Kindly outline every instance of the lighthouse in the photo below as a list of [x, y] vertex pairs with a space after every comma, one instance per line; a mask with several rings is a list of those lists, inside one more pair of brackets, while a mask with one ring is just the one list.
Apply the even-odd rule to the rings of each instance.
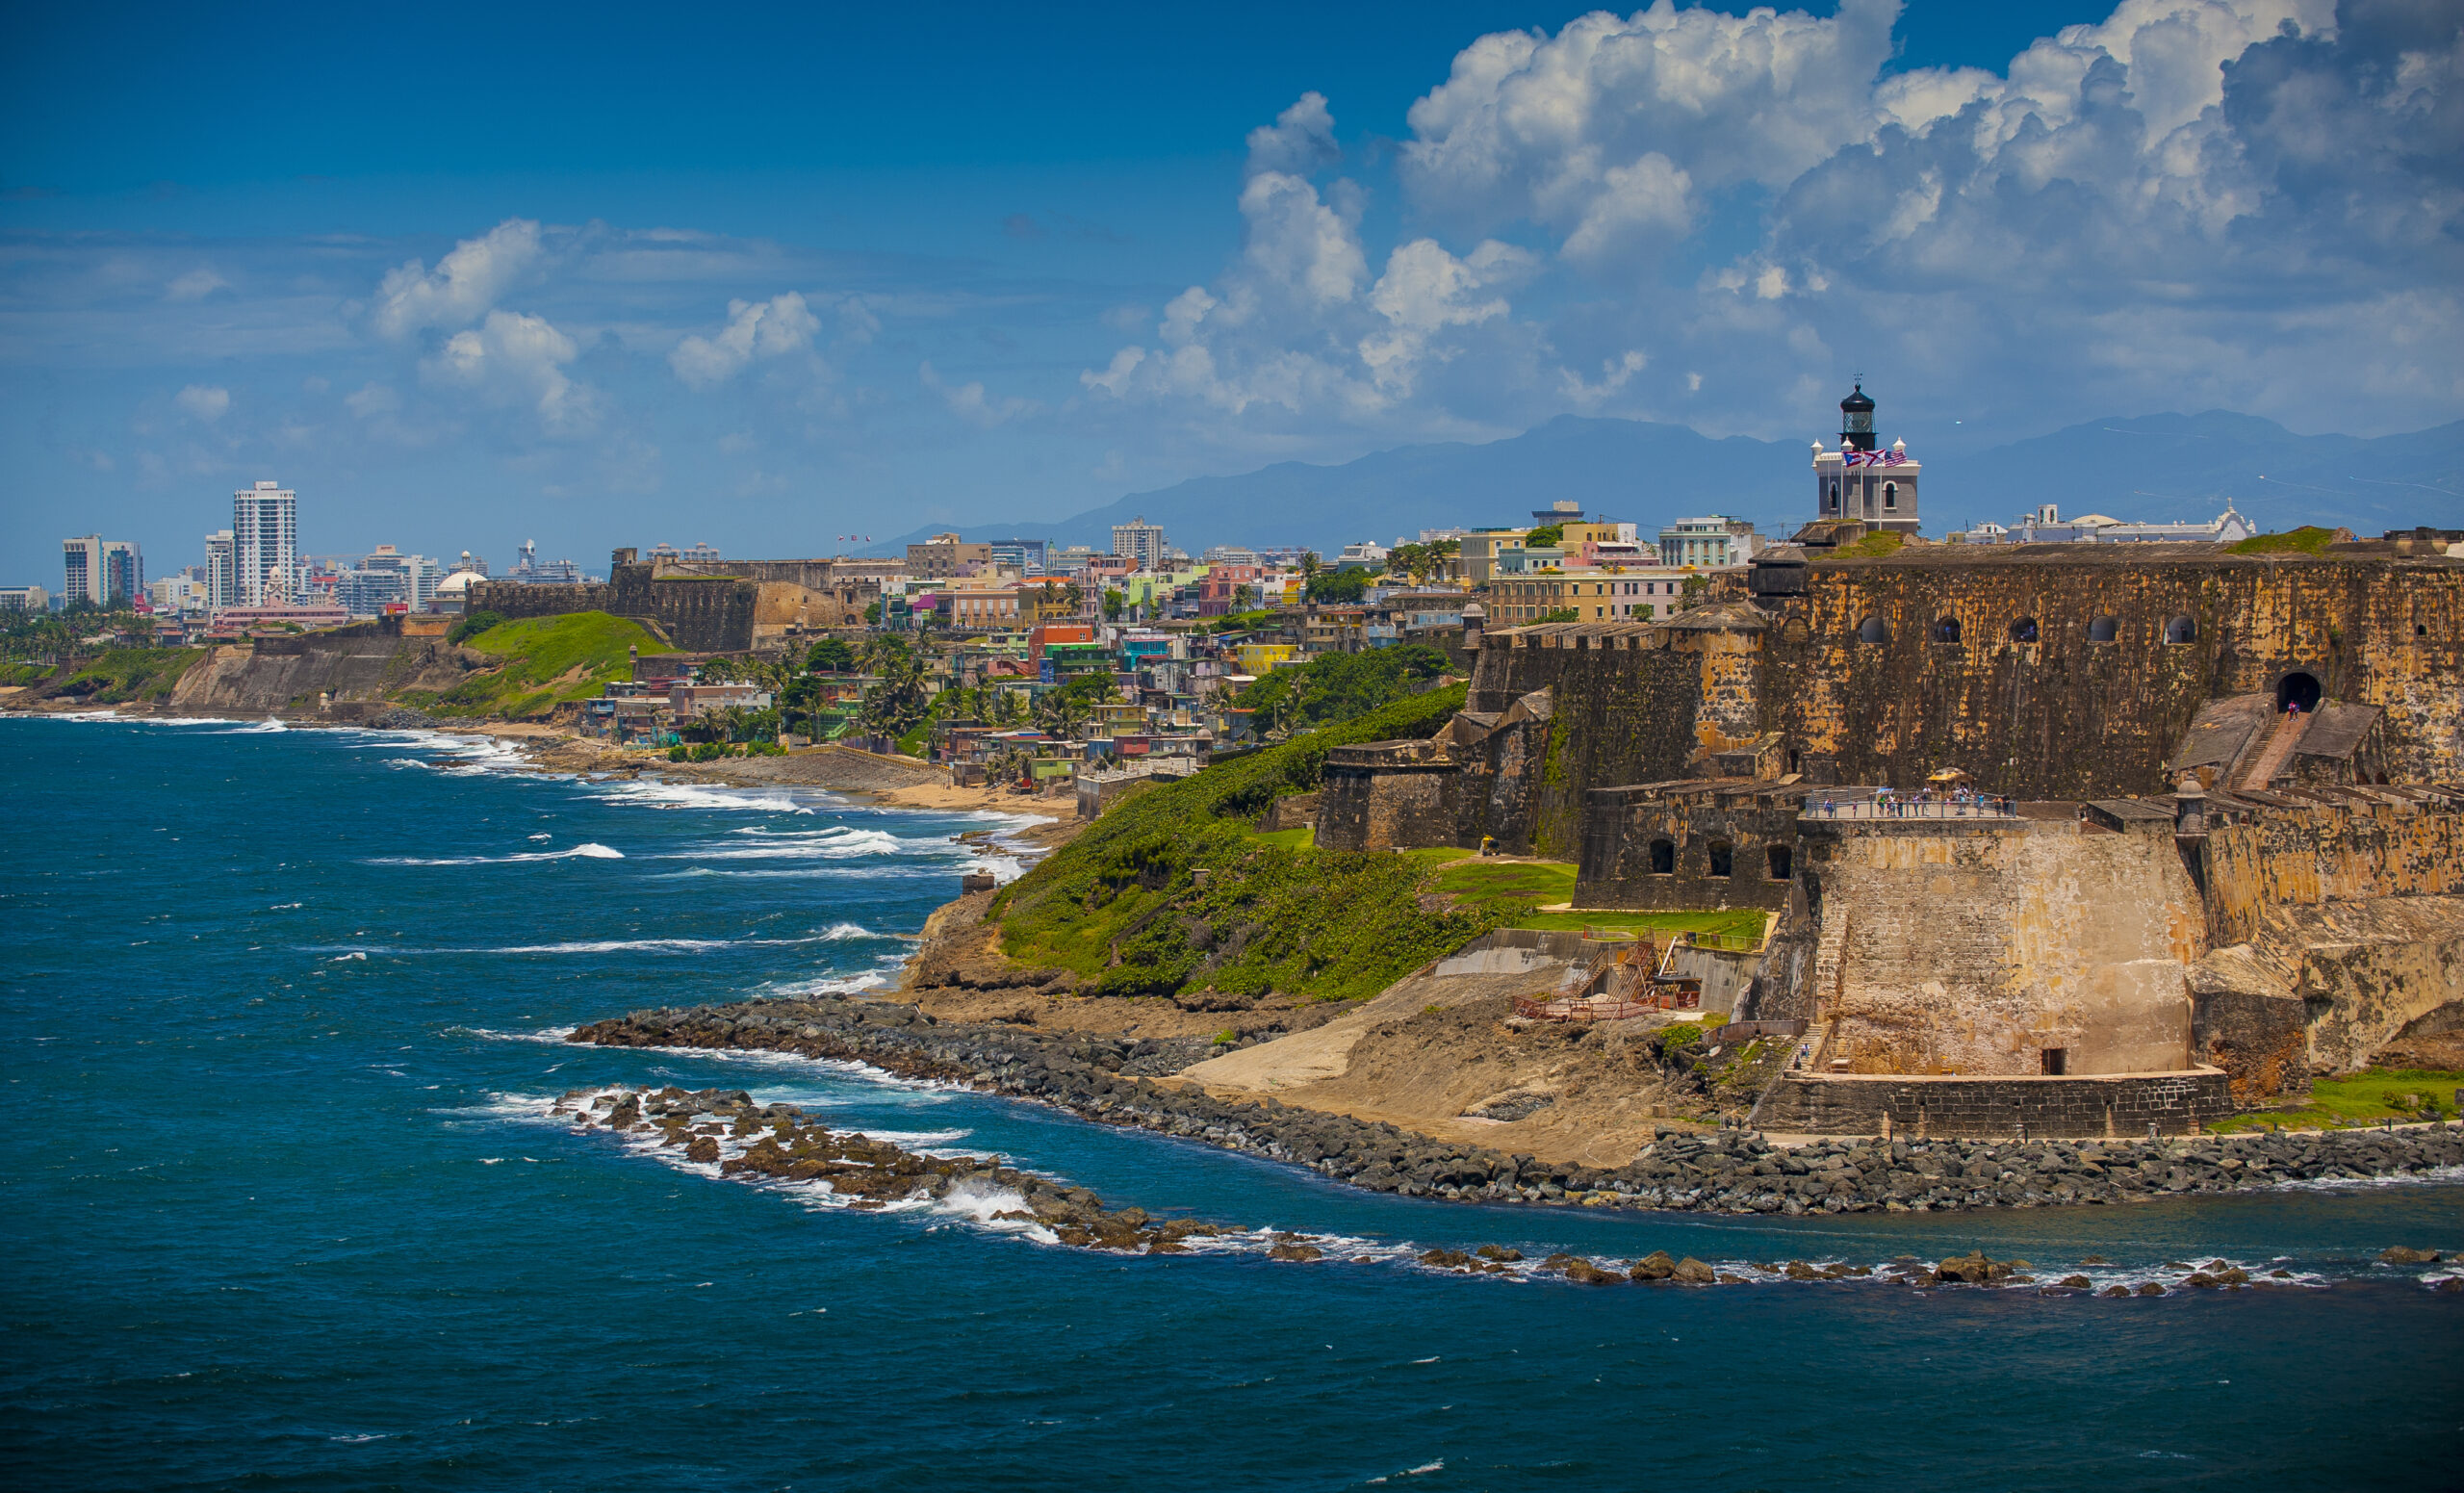
[[1918, 486], [1921, 465], [1907, 453], [1904, 441], [1894, 441], [1888, 449], [1878, 449], [1873, 398], [1863, 393], [1860, 379], [1850, 395], [1840, 401], [1841, 421], [1838, 450], [1827, 450], [1818, 439], [1812, 444], [1812, 464], [1817, 485], [1817, 518], [1825, 520], [1860, 520], [1876, 528], [1913, 533], [1918, 528]]

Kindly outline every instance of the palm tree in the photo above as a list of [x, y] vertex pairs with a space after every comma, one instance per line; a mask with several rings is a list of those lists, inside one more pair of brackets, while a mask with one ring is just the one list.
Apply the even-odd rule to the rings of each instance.
[[1256, 590], [1245, 582], [1235, 586], [1233, 597], [1233, 608], [1235, 612], [1245, 612], [1250, 608], [1256, 598]]
[[1304, 582], [1304, 592], [1313, 590], [1315, 580], [1323, 569], [1322, 558], [1313, 550], [1302, 552], [1297, 564]]

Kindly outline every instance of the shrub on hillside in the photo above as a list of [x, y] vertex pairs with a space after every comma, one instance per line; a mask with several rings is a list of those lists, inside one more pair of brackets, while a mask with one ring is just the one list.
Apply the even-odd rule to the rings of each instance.
[[466, 615], [455, 622], [449, 630], [447, 636], [448, 643], [457, 645], [500, 624], [505, 620], [501, 614], [491, 610], [483, 610]]

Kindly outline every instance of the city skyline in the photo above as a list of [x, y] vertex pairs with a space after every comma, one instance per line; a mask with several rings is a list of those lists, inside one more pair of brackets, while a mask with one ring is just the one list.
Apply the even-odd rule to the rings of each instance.
[[[1022, 18], [978, 10], [921, 57], [883, 19], [761, 18], [778, 45], [869, 55], [880, 76], [823, 90], [721, 68], [738, 37], [688, 23], [671, 39], [670, 109], [643, 112], [625, 87], [525, 95], [515, 63], [411, 37], [399, 64], [338, 84], [332, 63], [367, 49], [367, 24], [277, 7], [116, 67], [109, 12], [46, 17], [21, 52], [0, 212], [7, 429], [19, 494], [0, 527], [0, 575], [53, 575], [62, 532], [128, 534], [165, 564], [191, 564], [214, 494], [270, 476], [321, 497], [315, 549], [503, 550], [521, 537], [589, 565], [609, 543], [710, 541], [729, 553], [828, 553], [834, 535], [1062, 518], [1184, 480], [1441, 441], [1496, 441], [1571, 413], [1793, 441], [1824, 433], [1837, 392], [1861, 373], [1889, 390], [1900, 430], [1933, 458], [2111, 416], [2233, 408], [2310, 432], [2379, 435], [2444, 424], [2461, 408], [2454, 186], [2426, 163], [2453, 156], [2454, 17], [2431, 6], [2169, 0], [2012, 10], [1857, 1], [1781, 14], [1481, 4], [1309, 17], [1301, 42], [1199, 13]], [[291, 78], [320, 132], [204, 107], [241, 57]], [[597, 36], [523, 21], [627, 84], [651, 80], [633, 12]], [[394, 132], [388, 108], [438, 86], [501, 101], [496, 124]], [[1937, 489], [1946, 518], [2007, 516], [1992, 496]], [[1793, 464], [1735, 506], [1785, 507]], [[1155, 60], [1208, 46], [1204, 78]]]

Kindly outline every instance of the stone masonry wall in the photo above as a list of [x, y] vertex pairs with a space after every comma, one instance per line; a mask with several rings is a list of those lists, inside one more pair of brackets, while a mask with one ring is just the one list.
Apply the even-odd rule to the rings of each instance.
[[498, 580], [475, 583], [466, 605], [470, 611], [492, 610], [509, 618], [555, 616], [593, 610], [655, 622], [679, 650], [694, 653], [742, 652], [754, 647], [762, 583], [724, 578], [654, 578], [651, 564], [614, 565], [611, 581], [602, 584], [533, 584]]
[[[2384, 766], [2397, 781], [2464, 777], [2464, 564], [2443, 559], [2228, 555], [2201, 546], [2029, 546], [1980, 558], [1943, 545], [1870, 560], [1826, 559], [1808, 566], [1807, 596], [1789, 600], [1761, 670], [1762, 720], [1807, 757], [1835, 762], [1839, 781], [1914, 786], [1932, 768], [1964, 767], [1988, 789], [2027, 798], [2091, 798], [2169, 791], [2161, 766], [2200, 705], [2213, 697], [2273, 690], [2288, 672], [2309, 672], [2328, 697], [2384, 709]], [[2189, 618], [2192, 641], [2166, 643], [2168, 623]], [[2097, 618], [2113, 619], [2113, 641], [2091, 640]], [[2012, 628], [2033, 618], [2036, 641], [2014, 640]], [[1861, 642], [1861, 624], [1879, 622], [1885, 641]], [[1938, 640], [1942, 622], [1956, 624], [1959, 641]]]
[[2208, 919], [2213, 942], [2223, 944], [2251, 940], [2269, 925], [2270, 909], [2400, 895], [2464, 894], [2464, 813], [2441, 804], [2369, 802], [2357, 797], [2348, 803], [2270, 808], [2238, 822], [2213, 824], [2206, 838], [2205, 864]]
[[[1792, 888], [1800, 794], [1765, 783], [1731, 782], [1725, 791], [1690, 785], [1660, 785], [1590, 791], [1574, 903], [1580, 908], [1686, 909], [1786, 908]], [[1715, 843], [1729, 847], [1729, 875], [1715, 875], [1710, 854]], [[1654, 845], [1666, 846], [1669, 871], [1655, 870]]]
[[2236, 1112], [2223, 1072], [2213, 1069], [2112, 1077], [1892, 1078], [1793, 1074], [1782, 1078], [1754, 1113], [1753, 1123], [1768, 1131], [1855, 1135], [1880, 1135], [1886, 1115], [1894, 1138], [1989, 1137], [2144, 1139], [2151, 1122], [2162, 1135], [2191, 1134]]
[[2016, 1076], [2040, 1074], [2047, 1049], [2059, 1049], [2069, 1075], [2181, 1070], [2189, 1067], [2191, 1009], [2183, 966], [2206, 952], [2199, 898], [2169, 834], [2089, 832], [2074, 821], [1806, 821], [1800, 842], [1819, 883], [1820, 934], [1813, 976], [1818, 1019], [1834, 1024], [1824, 1062], [1846, 1059], [1851, 1072]]

